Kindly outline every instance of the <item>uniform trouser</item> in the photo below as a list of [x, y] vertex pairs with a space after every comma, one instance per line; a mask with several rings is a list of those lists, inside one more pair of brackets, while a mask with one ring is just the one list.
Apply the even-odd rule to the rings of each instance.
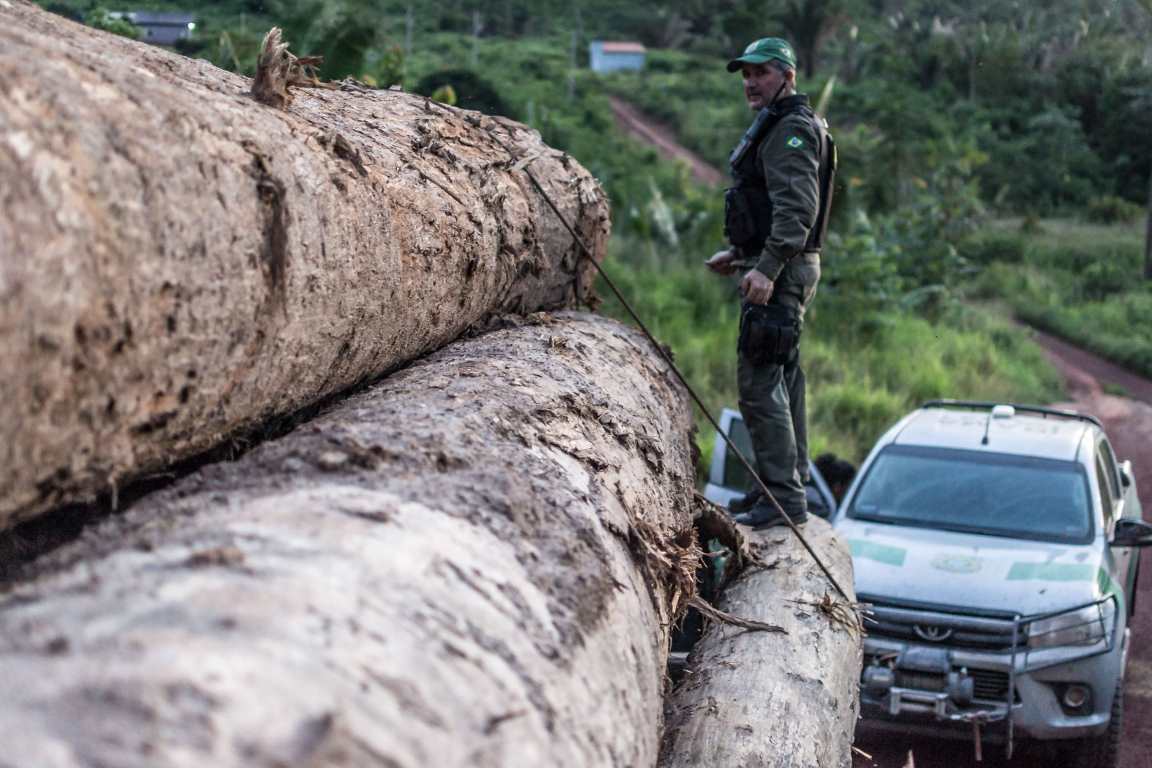
[[[803, 482], [808, 477], [808, 456], [805, 402], [805, 377], [796, 351], [789, 363], [755, 365], [739, 355], [738, 382], [741, 412], [751, 437], [757, 471], [785, 512], [794, 516], [807, 510]], [[769, 303], [782, 305], [792, 310], [800, 323], [815, 294], [820, 275], [819, 255], [813, 252], [798, 256], [787, 264], [777, 279]]]

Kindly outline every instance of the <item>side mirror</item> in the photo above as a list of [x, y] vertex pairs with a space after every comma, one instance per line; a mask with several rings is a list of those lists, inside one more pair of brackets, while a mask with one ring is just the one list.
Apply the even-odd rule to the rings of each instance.
[[1132, 478], [1130, 470], [1131, 465], [1130, 461], [1124, 461], [1119, 467], [1120, 480], [1124, 488], [1129, 488], [1132, 484]]
[[1152, 524], [1139, 520], [1122, 518], [1116, 522], [1111, 545], [1118, 547], [1139, 547], [1152, 546]]

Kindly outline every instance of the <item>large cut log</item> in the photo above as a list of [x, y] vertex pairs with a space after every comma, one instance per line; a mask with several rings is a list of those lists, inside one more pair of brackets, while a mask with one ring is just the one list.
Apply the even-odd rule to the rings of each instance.
[[0, 737], [5, 759], [36, 768], [208, 766], [646, 766], [657, 760], [668, 627], [691, 593], [698, 554], [692, 524], [691, 417], [685, 395], [641, 336], [601, 317], [561, 314], [451, 345], [233, 463], [210, 465], [92, 528], [85, 536], [29, 567], [35, 571], [0, 603]]
[[[838, 597], [812, 558], [787, 529], [772, 529], [768, 532], [748, 532], [751, 548], [762, 563], [749, 565], [724, 591], [718, 607], [737, 616], [781, 628], [782, 632], [748, 630], [738, 626], [712, 623], [692, 650], [685, 679], [670, 697], [660, 768], [708, 766], [712, 768], [849, 768], [857, 711], [862, 638], [852, 604]], [[853, 601], [850, 551], [826, 522], [813, 517], [802, 532]]]
[[163, 50], [80, 26], [19, 0], [0, 3], [0, 385], [0, 529], [64, 502], [87, 499], [142, 474], [195, 454], [383, 373], [444, 344], [490, 314], [562, 307], [591, 286], [589, 263], [579, 259], [571, 238], [506, 152], [530, 166], [596, 255], [603, 253], [608, 232], [606, 200], [594, 179], [568, 156], [544, 146], [537, 134], [511, 121], [450, 109], [398, 91], [299, 89], [286, 111], [264, 106], [248, 96], [251, 80]]

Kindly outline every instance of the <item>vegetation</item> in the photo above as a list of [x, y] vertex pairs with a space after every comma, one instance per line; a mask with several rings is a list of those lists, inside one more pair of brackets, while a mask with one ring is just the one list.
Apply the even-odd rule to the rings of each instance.
[[1143, 251], [1142, 228], [1135, 226], [1098, 225], [1066, 220], [1025, 221], [1006, 220], [964, 244], [963, 249], [970, 259], [985, 266], [973, 290], [976, 297], [1006, 302], [1022, 320], [1094, 350], [1135, 371], [1152, 377], [1152, 285], [1141, 279]]
[[84, 23], [95, 28], [137, 40], [140, 36], [140, 31], [130, 20], [113, 16], [103, 7], [97, 6], [90, 9], [83, 18]]
[[[598, 175], [613, 203], [614, 233], [608, 266], [662, 340], [668, 342], [712, 408], [733, 404], [737, 298], [731, 282], [706, 274], [700, 262], [723, 244], [720, 194], [692, 183], [686, 171], [618, 133], [607, 100], [616, 93], [675, 128], [681, 140], [720, 168], [749, 119], [737, 77], [724, 71], [723, 62], [758, 34], [789, 35], [801, 55], [801, 89], [822, 96], [842, 157], [836, 207], [820, 293], [805, 330], [813, 445], [858, 460], [884, 427], [919, 400], [940, 396], [1045, 401], [1058, 397], [1058, 380], [1021, 330], [987, 310], [990, 301], [1012, 308], [1019, 316], [1152, 374], [1152, 297], [1141, 279], [1139, 219], [1147, 204], [1152, 143], [1145, 119], [1152, 106], [1152, 7], [1143, 0], [1056, 0], [1046, 3], [939, 0], [778, 0], [767, 2], [676, 0], [621, 4], [604, 0], [445, 0], [432, 8], [402, 0], [223, 0], [197, 3], [201, 55], [228, 69], [250, 72], [259, 38], [273, 23], [283, 26], [296, 52], [325, 55], [324, 77], [352, 76], [381, 87], [393, 85], [527, 122]], [[597, 77], [584, 68], [587, 43], [594, 38], [639, 39], [652, 49], [642, 72]], [[92, 2], [53, 2], [55, 11], [84, 15]], [[188, 5], [161, 0], [144, 4], [173, 11]], [[622, 314], [611, 299], [605, 311]]]
[[[829, 450], [858, 462], [885, 429], [923, 400], [940, 397], [970, 397], [1046, 403], [1058, 399], [1061, 387], [1056, 375], [1024, 333], [1004, 319], [954, 303], [937, 322], [900, 311], [898, 306], [858, 314], [858, 303], [844, 300], [834, 289], [823, 288], [806, 320], [802, 358], [808, 379], [811, 450], [814, 455]], [[656, 335], [673, 349], [677, 360], [703, 399], [716, 407], [735, 406], [736, 333], [739, 304], [734, 280], [704, 276], [698, 263], [670, 263], [659, 269], [637, 265], [619, 252], [628, 239], [616, 239], [609, 266], [615, 280]], [[710, 428], [702, 417], [698, 419], [699, 442], [706, 468], [712, 445]], [[606, 300], [606, 311], [623, 318], [624, 312], [614, 299]]]

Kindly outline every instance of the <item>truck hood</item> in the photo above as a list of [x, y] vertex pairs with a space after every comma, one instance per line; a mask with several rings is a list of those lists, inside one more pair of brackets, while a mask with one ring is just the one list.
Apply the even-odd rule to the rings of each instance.
[[873, 599], [925, 603], [952, 607], [959, 612], [978, 610], [1018, 613], [1023, 616], [1067, 609], [1095, 600], [1112, 590], [1101, 550], [1091, 545], [1067, 545], [880, 524], [843, 518], [836, 522], [836, 529], [847, 541], [852, 551], [856, 592]]

